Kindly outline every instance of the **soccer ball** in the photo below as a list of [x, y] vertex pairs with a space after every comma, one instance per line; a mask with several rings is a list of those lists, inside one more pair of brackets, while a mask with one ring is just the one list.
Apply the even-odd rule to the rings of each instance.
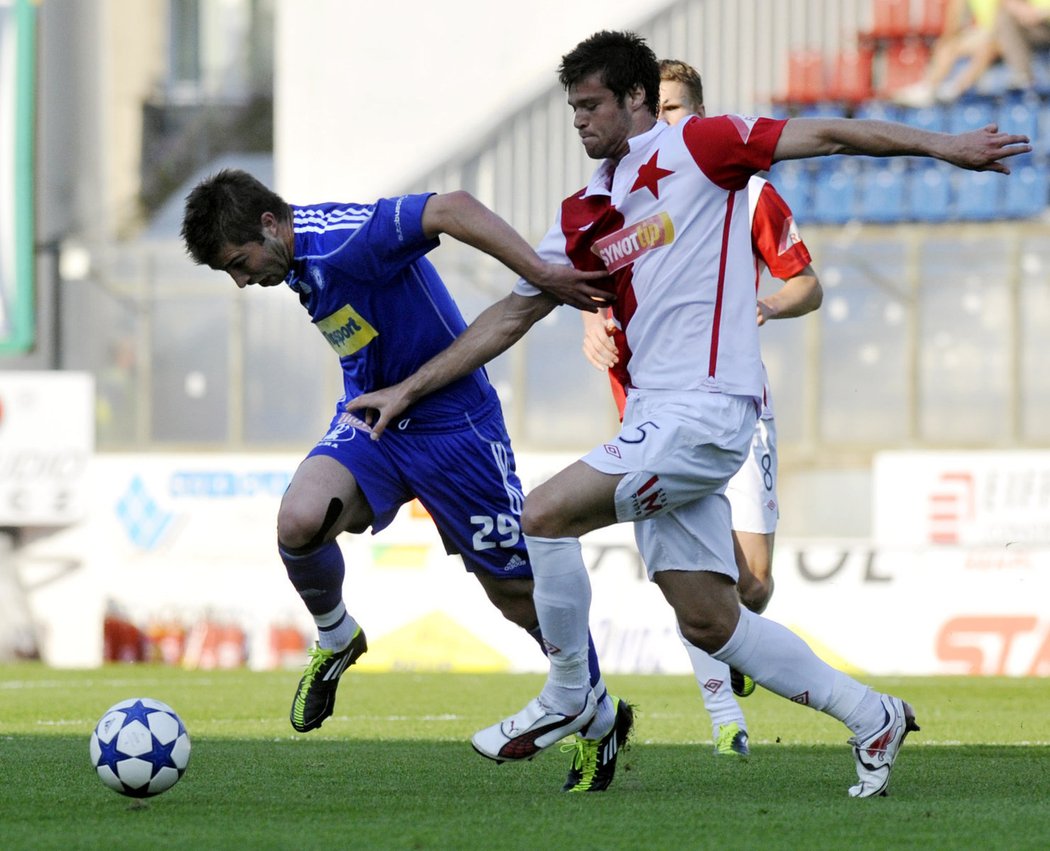
[[133, 698], [116, 703], [104, 713], [91, 735], [89, 749], [92, 764], [103, 784], [124, 795], [140, 798], [156, 795], [172, 787], [184, 773], [190, 756], [191, 743], [184, 724], [172, 708], [163, 702], [148, 698]]

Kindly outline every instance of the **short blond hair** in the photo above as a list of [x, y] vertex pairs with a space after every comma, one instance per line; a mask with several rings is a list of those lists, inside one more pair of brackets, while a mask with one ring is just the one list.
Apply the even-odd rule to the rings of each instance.
[[661, 81], [669, 81], [681, 83], [685, 87], [692, 104], [694, 112], [703, 106], [703, 88], [701, 76], [693, 66], [681, 60], [665, 59], [660, 61], [659, 66]]

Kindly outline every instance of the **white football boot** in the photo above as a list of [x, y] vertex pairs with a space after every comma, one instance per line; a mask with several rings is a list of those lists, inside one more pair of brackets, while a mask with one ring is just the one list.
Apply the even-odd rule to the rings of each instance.
[[536, 698], [532, 700], [518, 713], [478, 732], [472, 737], [472, 745], [479, 754], [497, 762], [531, 759], [539, 753], [562, 739], [579, 731], [589, 723], [596, 713], [597, 703], [593, 690], [589, 690], [583, 709], [577, 715], [564, 715], [552, 711]]
[[915, 722], [915, 714], [910, 705], [898, 698], [881, 694], [881, 701], [886, 714], [886, 722], [874, 735], [861, 742], [855, 738], [848, 740], [853, 747], [859, 783], [849, 789], [850, 796], [862, 798], [887, 795], [891, 770], [898, 753], [908, 733], [920, 729]]

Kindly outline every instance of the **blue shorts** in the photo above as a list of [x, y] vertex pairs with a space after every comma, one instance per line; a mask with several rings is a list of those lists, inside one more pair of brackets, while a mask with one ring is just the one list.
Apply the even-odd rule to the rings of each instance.
[[339, 411], [333, 419], [328, 432], [309, 454], [332, 456], [352, 473], [374, 513], [373, 535], [390, 524], [401, 506], [416, 497], [430, 514], [441, 536], [447, 553], [462, 555], [467, 571], [482, 571], [498, 577], [532, 578], [531, 567], [519, 524], [524, 498], [498, 398], [494, 392], [479, 408], [455, 423], [420, 423], [413, 420], [390, 426], [378, 441], [372, 441], [356, 417]]

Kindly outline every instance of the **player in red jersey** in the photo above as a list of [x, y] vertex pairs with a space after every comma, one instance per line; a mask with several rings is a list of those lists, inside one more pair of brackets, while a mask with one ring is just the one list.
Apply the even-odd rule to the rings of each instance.
[[[541, 694], [519, 712], [473, 736], [475, 750], [494, 761], [527, 759], [591, 723], [596, 700], [587, 680], [587, 644], [590, 584], [578, 539], [588, 532], [619, 522], [631, 522], [650, 576], [672, 606], [684, 638], [778, 695], [829, 714], [850, 727], [858, 781], [849, 791], [855, 798], [885, 794], [896, 756], [908, 731], [916, 729], [913, 709], [900, 698], [880, 694], [826, 664], [793, 632], [740, 606], [726, 486], [747, 455], [763, 388], [750, 230], [743, 192], [751, 176], [778, 161], [840, 154], [934, 157], [961, 168], [1010, 174], [1003, 159], [1031, 151], [1027, 136], [999, 133], [994, 125], [959, 134], [935, 133], [893, 122], [843, 119], [775, 119], [740, 116], [691, 117], [673, 127], [658, 121], [659, 67], [652, 50], [635, 34], [603, 31], [593, 35], [564, 56], [559, 72], [585, 152], [601, 163], [586, 187], [565, 200], [538, 251], [545, 260], [610, 273], [614, 317], [624, 332], [622, 355], [630, 386], [621, 432], [529, 493], [521, 520], [534, 570], [534, 599], [543, 634], [549, 643], [550, 674]], [[510, 295], [485, 310], [451, 346], [397, 385], [347, 401], [347, 410], [365, 410], [375, 438], [412, 402], [499, 355], [558, 304], [521, 280]], [[876, 641], [890, 625], [876, 613], [860, 611], [856, 624]]]
[[[737, 590], [742, 603], [753, 612], [762, 613], [773, 594], [772, 557], [779, 510], [776, 485], [778, 464], [775, 421], [770, 388], [766, 377], [762, 407], [744, 464], [728, 483], [725, 494], [731, 504], [733, 541], [739, 575]], [[784, 282], [783, 287], [757, 301], [757, 325], [762, 326], [767, 320], [801, 316], [820, 307], [822, 290], [807, 249], [797, 229], [791, 209], [768, 181], [754, 175], [747, 184], [756, 292], [762, 267]], [[754, 681], [682, 638], [710, 718], [717, 754], [745, 757], [749, 755], [748, 730], [744, 714], [734, 695], [745, 697], [754, 691]], [[690, 65], [677, 60], [660, 61], [660, 119], [673, 126], [691, 115], [705, 116], [701, 75]], [[581, 313], [584, 323], [583, 351], [590, 363], [609, 374], [613, 394], [622, 420], [626, 399], [625, 375], [618, 369], [617, 324], [605, 311]]]

